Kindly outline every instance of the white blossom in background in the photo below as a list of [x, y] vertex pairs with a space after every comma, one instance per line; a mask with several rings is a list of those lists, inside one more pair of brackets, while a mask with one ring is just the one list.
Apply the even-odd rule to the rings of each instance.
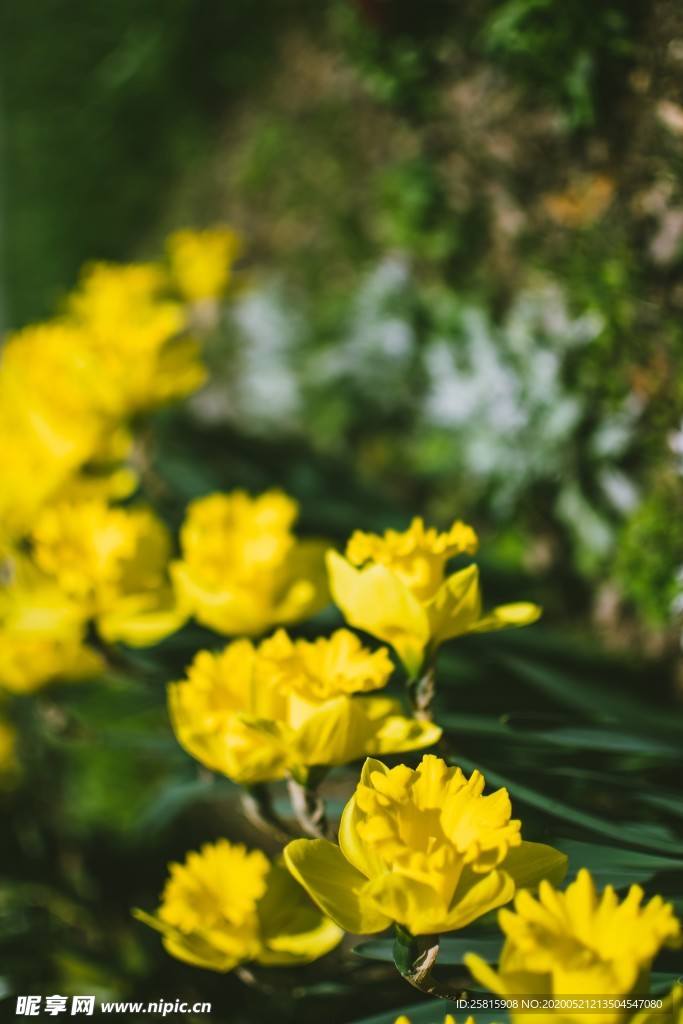
[[408, 317], [400, 313], [406, 292], [413, 287], [408, 262], [399, 255], [387, 256], [361, 283], [339, 340], [335, 347], [313, 355], [307, 369], [307, 380], [313, 389], [338, 384], [351, 386], [353, 394], [371, 399], [378, 408], [389, 410], [402, 404], [410, 395], [411, 376], [416, 347], [415, 330]]
[[[592, 342], [603, 328], [603, 321], [595, 312], [572, 318], [561, 288], [551, 285], [521, 293], [501, 325], [494, 325], [482, 309], [467, 308], [461, 312], [459, 329], [454, 337], [436, 337], [425, 354], [429, 387], [423, 415], [425, 427], [452, 434], [454, 456], [467, 474], [490, 490], [494, 511], [505, 515], [534, 481], [551, 480], [560, 486], [556, 512], [581, 546], [593, 556], [604, 556], [615, 542], [612, 525], [581, 490], [576, 461], [575, 433], [589, 411], [584, 397], [564, 384], [567, 361], [575, 350]], [[633, 509], [639, 496], [631, 480], [615, 465], [632, 443], [639, 408], [629, 404], [599, 424], [589, 439], [587, 449], [595, 467], [594, 480], [609, 504], [623, 516]]]
[[678, 471], [683, 476], [683, 422], [678, 430], [673, 432], [669, 438], [669, 445], [671, 450], [677, 458]]
[[254, 433], [267, 433], [272, 430], [294, 430], [300, 425], [302, 414], [301, 376], [296, 365], [299, 345], [303, 332], [301, 319], [286, 302], [275, 285], [268, 285], [260, 289], [250, 291], [234, 303], [230, 312], [230, 329], [232, 334], [227, 362], [213, 373], [213, 381], [192, 399], [192, 408], [197, 417], [206, 421], [232, 421]]
[[247, 421], [262, 427], [273, 425], [280, 428], [294, 425], [299, 421], [302, 403], [299, 376], [295, 368], [296, 351], [301, 334], [296, 318], [286, 306], [277, 290], [273, 288], [247, 294], [234, 308], [234, 318], [240, 341], [235, 369], [239, 383], [238, 403], [241, 415]]
[[[562, 288], [548, 283], [520, 293], [501, 324], [494, 324], [485, 308], [458, 304], [457, 297], [436, 295], [431, 327], [415, 327], [418, 289], [408, 258], [390, 253], [362, 277], [332, 340], [318, 337], [307, 316], [274, 282], [248, 292], [232, 309], [225, 370], [192, 401], [200, 418], [229, 420], [252, 433], [304, 433], [322, 447], [344, 446], [347, 426], [372, 411], [380, 418], [408, 410], [417, 423], [417, 433], [406, 437], [406, 459], [421, 458], [420, 452], [436, 452], [436, 471], [461, 475], [487, 495], [493, 515], [508, 519], [516, 505], [537, 482], [552, 482], [557, 492], [555, 511], [588, 560], [607, 556], [615, 541], [615, 517], [627, 517], [640, 501], [636, 486], [619, 465], [632, 445], [641, 408], [634, 396], [586, 432], [594, 417], [589, 398], [569, 384], [574, 358], [601, 333], [604, 324], [597, 312], [572, 316]], [[671, 442], [683, 466], [683, 428]]]

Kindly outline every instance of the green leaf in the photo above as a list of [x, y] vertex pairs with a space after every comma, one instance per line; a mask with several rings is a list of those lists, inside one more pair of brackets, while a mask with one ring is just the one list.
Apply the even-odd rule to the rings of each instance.
[[681, 981], [681, 971], [675, 973], [663, 972], [655, 972], [651, 973], [650, 990], [652, 994], [665, 994], [669, 992], [673, 985]]
[[610, 838], [630, 841], [635, 847], [680, 854], [680, 842], [670, 838], [664, 833], [649, 836], [641, 826], [633, 826], [619, 822], [611, 822], [565, 803], [491, 770], [461, 755], [449, 760], [468, 771], [481, 770], [489, 786], [507, 788], [514, 803], [515, 801], [529, 805], [551, 816], [585, 829]]
[[643, 701], [639, 701], [627, 693], [595, 680], [591, 682], [577, 674], [569, 673], [515, 656], [507, 654], [502, 657], [503, 662], [519, 678], [551, 696], [562, 705], [572, 707], [594, 717], [603, 716], [618, 722], [631, 722], [637, 726], [639, 735], [652, 730], [657, 737], [680, 738], [683, 733], [683, 724], [678, 716], [673, 716], [665, 711], [656, 710]]
[[537, 728], [534, 721], [535, 715], [510, 715], [504, 720], [508, 727], [508, 733], [522, 733], [526, 742], [531, 737], [536, 740], [543, 740], [549, 743], [567, 747], [575, 750], [579, 749], [633, 753], [644, 755], [681, 758], [681, 744], [658, 736], [642, 735], [625, 731], [617, 726], [613, 727], [569, 724]]
[[565, 884], [573, 880], [580, 868], [588, 868], [599, 886], [610, 884], [618, 888], [647, 881], [659, 872], [681, 871], [683, 867], [683, 859], [664, 857], [642, 851], [585, 842], [579, 840], [559, 838], [553, 843], [568, 856], [570, 865]]

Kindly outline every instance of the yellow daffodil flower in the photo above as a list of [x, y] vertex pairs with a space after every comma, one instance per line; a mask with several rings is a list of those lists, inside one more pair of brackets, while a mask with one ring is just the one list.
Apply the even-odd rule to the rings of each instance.
[[99, 378], [95, 383], [98, 405], [112, 416], [130, 417], [191, 393], [204, 382], [206, 374], [196, 342], [185, 335], [186, 315], [183, 306], [164, 297], [166, 278], [161, 268], [151, 264], [112, 265], [99, 263], [87, 268], [78, 287], [67, 301], [67, 320], [81, 329], [87, 341], [85, 350], [98, 366]]
[[[652, 961], [663, 946], [681, 946], [681, 927], [670, 906], [658, 895], [643, 905], [643, 890], [634, 884], [622, 902], [610, 885], [599, 896], [590, 873], [584, 868], [565, 892], [559, 892], [547, 881], [540, 884], [538, 900], [525, 891], [516, 895], [514, 911], [501, 910], [498, 921], [506, 937], [497, 972], [474, 953], [464, 959], [475, 980], [497, 994], [548, 996], [596, 995], [604, 998], [646, 993]], [[568, 1010], [544, 1018], [570, 1022], [588, 1019], [604, 1024], [628, 1019], [634, 1011], [616, 1008], [586, 1015]]]
[[15, 694], [31, 693], [56, 680], [74, 681], [94, 676], [102, 672], [103, 662], [99, 655], [84, 644], [85, 625], [80, 607], [65, 595], [57, 585], [38, 570], [25, 557], [14, 555], [5, 560], [3, 571], [7, 578], [0, 588], [0, 687]]
[[285, 860], [290, 870], [324, 912], [346, 930], [360, 934], [378, 932], [396, 922], [415, 936], [456, 930], [512, 899], [517, 888], [536, 886], [542, 878], [561, 879], [566, 869], [566, 856], [549, 846], [521, 841], [520, 822], [511, 818], [511, 804], [505, 788], [483, 797], [484, 778], [476, 771], [468, 781], [459, 768], [451, 767], [433, 755], [425, 755], [415, 771], [404, 765], [391, 769], [371, 757], [366, 761], [357, 790], [342, 814], [338, 846], [324, 840], [295, 840], [285, 848]]
[[181, 295], [191, 302], [219, 298], [226, 290], [232, 275], [232, 267], [242, 250], [242, 240], [236, 232], [224, 225], [200, 231], [185, 229], [174, 232], [166, 242], [171, 268], [171, 274]]
[[102, 636], [109, 641], [123, 641], [135, 646], [146, 646], [155, 643], [180, 627], [185, 617], [176, 605], [166, 572], [170, 550], [170, 540], [163, 524], [146, 508], [111, 508], [105, 501], [95, 499], [81, 502], [63, 503], [46, 508], [38, 519], [33, 534], [33, 552], [37, 565], [56, 580], [62, 591], [83, 609], [83, 617], [95, 620]]
[[299, 511], [297, 503], [280, 491], [272, 490], [254, 498], [242, 491], [207, 496], [192, 503], [181, 531], [182, 558], [170, 567], [178, 600], [199, 622], [223, 634], [260, 635], [275, 625], [286, 625], [312, 615], [328, 602], [328, 594], [324, 570], [324, 543], [317, 541], [297, 540], [291, 529]]
[[199, 652], [189, 670], [187, 680], [169, 686], [169, 710], [175, 734], [183, 747], [206, 766], [246, 785], [275, 780], [291, 774], [302, 782], [311, 766], [343, 764], [371, 753], [399, 752], [429, 746], [440, 739], [441, 728], [405, 717], [400, 702], [382, 697], [357, 696], [385, 686], [393, 668], [385, 648], [373, 653], [361, 646], [357, 637], [344, 629], [316, 642], [293, 641], [282, 630], [256, 648], [247, 640], [234, 641], [221, 653]]
[[445, 534], [425, 527], [422, 519], [415, 518], [406, 532], [389, 530], [382, 536], [356, 531], [347, 545], [345, 558], [332, 550], [327, 556], [331, 591], [334, 599], [351, 625], [364, 630], [392, 645], [412, 677], [417, 676], [427, 655], [434, 652], [445, 640], [472, 632], [483, 632], [531, 623], [539, 617], [540, 609], [534, 604], [523, 602], [499, 606], [483, 616], [478, 568], [470, 566], [447, 576], [446, 567], [449, 560], [460, 554], [475, 554], [478, 540], [473, 529], [458, 521]]
[[160, 906], [154, 915], [135, 910], [135, 916], [161, 933], [166, 951], [181, 961], [220, 972], [228, 972], [243, 962], [254, 961], [268, 965], [283, 965], [312, 962], [333, 949], [341, 941], [342, 931], [316, 909], [280, 863], [271, 863], [260, 850], [248, 851], [242, 844], [233, 844], [224, 839], [188, 854], [184, 864], [173, 863], [169, 866], [170, 876], [162, 893]]

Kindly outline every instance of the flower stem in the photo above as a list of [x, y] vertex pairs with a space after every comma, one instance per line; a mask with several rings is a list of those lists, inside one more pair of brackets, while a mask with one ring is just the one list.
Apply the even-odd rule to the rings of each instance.
[[414, 936], [399, 926], [396, 926], [396, 937], [393, 950], [394, 962], [400, 974], [414, 987], [424, 993], [437, 998], [453, 1001], [460, 999], [464, 994], [433, 978], [431, 972], [437, 960], [440, 940], [438, 935], [430, 935]]
[[289, 777], [287, 785], [291, 803], [295, 817], [305, 834], [315, 838], [333, 838], [327, 818], [324, 800], [316, 789], [301, 783], [293, 777]]
[[430, 662], [421, 676], [416, 679], [409, 680], [407, 688], [409, 702], [414, 718], [425, 721], [433, 721], [433, 702], [436, 688], [435, 663]]
[[241, 794], [241, 801], [243, 810], [247, 819], [252, 825], [280, 842], [289, 841], [295, 834], [275, 811], [271, 795], [266, 784], [257, 784], [244, 789]]

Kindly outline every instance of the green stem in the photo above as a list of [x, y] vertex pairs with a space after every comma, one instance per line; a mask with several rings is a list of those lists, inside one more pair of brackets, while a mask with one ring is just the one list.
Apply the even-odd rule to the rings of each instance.
[[288, 780], [288, 790], [294, 815], [305, 834], [315, 838], [333, 838], [327, 818], [324, 800], [316, 788], [301, 783], [295, 778], [290, 776]]
[[246, 818], [254, 827], [271, 836], [279, 842], [289, 841], [295, 835], [275, 811], [271, 795], [267, 785], [263, 784], [257, 784], [242, 790], [241, 801]]
[[431, 659], [427, 664], [426, 669], [420, 677], [408, 681], [407, 688], [408, 698], [414, 718], [425, 721], [433, 721], [433, 704], [436, 688], [435, 664]]
[[431, 972], [437, 960], [440, 940], [438, 935], [430, 935], [414, 936], [397, 925], [393, 952], [395, 964], [400, 974], [414, 987], [424, 993], [439, 999], [456, 1001], [462, 997], [463, 993], [456, 990], [434, 978]]

